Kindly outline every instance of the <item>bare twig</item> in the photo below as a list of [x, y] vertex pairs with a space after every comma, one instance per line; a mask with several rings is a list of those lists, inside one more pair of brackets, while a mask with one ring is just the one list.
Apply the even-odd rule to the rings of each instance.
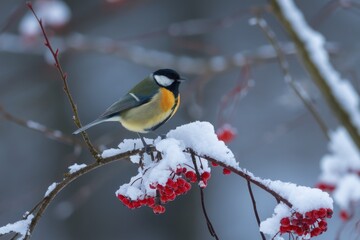
[[[49, 39], [44, 27], [41, 19], [39, 19], [32, 6], [31, 2], [27, 2], [27, 6], [31, 11], [38, 22], [44, 37], [45, 41], [44, 45], [48, 48], [52, 55], [55, 62], [55, 67], [57, 68], [63, 82], [63, 88], [66, 94], [71, 106], [73, 113], [74, 114], [73, 119], [77, 127], [81, 128], [81, 122], [78, 113], [76, 105], [70, 92], [67, 80], [67, 75], [63, 70], [59, 60], [59, 49], [54, 50]], [[102, 160], [98, 153], [98, 152], [92, 144], [86, 132], [85, 131], [81, 133], [83, 138], [89, 149], [94, 158], [98, 161]]]
[[[254, 212], [258, 226], [260, 227], [260, 221], [261, 223], [260, 219], [257, 209], [256, 202], [251, 186], [251, 184], [249, 180], [247, 180], [247, 184], [249, 193], [251, 198]], [[264, 240], [266, 240], [265, 234], [260, 231], [261, 238]]]
[[[251, 175], [248, 174], [244, 171], [242, 171], [234, 167], [226, 165], [226, 164], [211, 157], [204, 155], [198, 155], [198, 154], [194, 152], [194, 155], [207, 160], [208, 161], [215, 163], [218, 165], [228, 169], [235, 174], [254, 184], [270, 194], [279, 202], [281, 202], [288, 206], [291, 209], [293, 205], [286, 199], [282, 196], [273, 190], [271, 189], [263, 183], [255, 178]], [[191, 150], [186, 150], [186, 152], [191, 153]]]
[[277, 58], [281, 69], [283, 71], [285, 82], [288, 83], [298, 97], [304, 105], [314, 118], [317, 123], [322, 131], [327, 140], [331, 140], [328, 134], [328, 128], [325, 123], [316, 109], [313, 105], [311, 100], [308, 96], [304, 91], [299, 83], [295, 81], [290, 73], [289, 64], [281, 47], [276, 37], [275, 32], [271, 29], [267, 23], [264, 18], [257, 17], [256, 22], [267, 38], [276, 51]]
[[[214, 228], [208, 215], [207, 212], [205, 205], [205, 201], [203, 189], [199, 185], [201, 200], [202, 210], [205, 217], [209, 232], [210, 232], [211, 236], [212, 236], [217, 240], [219, 239]], [[195, 153], [193, 150], [189, 149], [188, 149], [191, 155], [193, 164], [194, 166], [197, 177], [198, 183], [201, 179], [197, 164], [196, 165]]]
[[[102, 159], [102, 161], [97, 161], [71, 174], [67, 173], [65, 174], [65, 178], [60, 182], [58, 182], [55, 188], [46, 196], [42, 200], [29, 214], [32, 213], [34, 214], [34, 218], [32, 220], [27, 234], [25, 240], [30, 239], [31, 235], [35, 228], [45, 211], [52, 201], [57, 195], [60, 192], [73, 181], [82, 176], [104, 165], [117, 161], [122, 160], [129, 159], [129, 157], [144, 152], [144, 149], [138, 149], [126, 152], [110, 157]], [[155, 151], [154, 147], [150, 150]]]
[[58, 130], [51, 129], [39, 123], [35, 122], [31, 120], [25, 120], [15, 116], [7, 111], [0, 105], [0, 116], [1, 116], [8, 121], [12, 122], [16, 124], [24, 127], [38, 132], [42, 134], [46, 137], [52, 140], [54, 140], [68, 145], [81, 146], [86, 146], [84, 143], [75, 138], [71, 136], [69, 136]]

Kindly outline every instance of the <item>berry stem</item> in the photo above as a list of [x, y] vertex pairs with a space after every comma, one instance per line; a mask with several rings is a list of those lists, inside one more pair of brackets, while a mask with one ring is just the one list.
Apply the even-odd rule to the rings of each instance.
[[[258, 226], [260, 227], [260, 221], [261, 223], [260, 219], [257, 209], [256, 202], [252, 189], [251, 184], [249, 180], [247, 180], [247, 184], [249, 193], [251, 198], [254, 212]], [[263, 240], [266, 240], [266, 238], [263, 232], [259, 231], [261, 236]]]
[[[207, 223], [208, 229], [212, 237], [213, 236], [216, 240], [220, 240], [219, 239], [211, 222], [206, 210], [205, 204], [204, 200], [205, 201], [203, 189], [200, 186], [199, 188], [200, 190], [201, 202], [203, 213], [205, 217]], [[191, 148], [190, 152], [197, 177], [198, 181], [202, 180], [201, 179], [201, 177], [199, 173], [198, 168], [196, 162], [195, 153]]]

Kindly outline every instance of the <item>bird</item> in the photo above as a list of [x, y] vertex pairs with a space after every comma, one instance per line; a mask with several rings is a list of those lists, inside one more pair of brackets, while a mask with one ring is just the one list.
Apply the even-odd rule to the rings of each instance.
[[93, 121], [80, 128], [73, 132], [73, 134], [77, 134], [103, 122], [120, 122], [123, 127], [130, 131], [137, 133], [146, 149], [148, 146], [140, 133], [147, 133], [157, 129], [175, 115], [180, 103], [179, 85], [185, 79], [178, 74], [175, 70], [169, 69], [159, 69], [151, 74], [136, 85], [126, 94], [105, 110], [106, 111]]

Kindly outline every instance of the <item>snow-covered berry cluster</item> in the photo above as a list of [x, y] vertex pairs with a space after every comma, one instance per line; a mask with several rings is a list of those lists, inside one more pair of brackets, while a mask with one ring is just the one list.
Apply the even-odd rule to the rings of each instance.
[[290, 217], [285, 217], [280, 220], [280, 226], [279, 233], [282, 234], [288, 233], [297, 235], [302, 237], [306, 239], [317, 236], [321, 234], [327, 230], [327, 225], [326, 218], [331, 218], [333, 213], [332, 209], [328, 208], [320, 208], [320, 209], [309, 211], [304, 214], [298, 212], [294, 212]]
[[[127, 196], [123, 194], [117, 194], [118, 199], [126, 206], [131, 209], [140, 208], [138, 207], [147, 206], [151, 208], [155, 214], [160, 214], [165, 212], [165, 208], [163, 205], [171, 201], [175, 200], [177, 196], [185, 194], [191, 189], [191, 183], [197, 182], [201, 188], [205, 188], [211, 176], [210, 172], [206, 171], [202, 171], [201, 175], [198, 177], [195, 170], [189, 169], [189, 167], [184, 167], [178, 166], [175, 171], [172, 171], [169, 176], [169, 177], [164, 185], [157, 182], [149, 184], [149, 188], [154, 191], [150, 191], [146, 194], [139, 196], [139, 198], [132, 200], [130, 196]], [[141, 181], [140, 178], [136, 180]]]

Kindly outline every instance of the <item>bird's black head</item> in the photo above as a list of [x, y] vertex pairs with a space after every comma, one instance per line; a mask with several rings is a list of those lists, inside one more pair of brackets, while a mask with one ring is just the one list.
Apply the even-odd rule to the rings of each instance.
[[173, 92], [174, 95], [177, 96], [179, 92], [179, 88], [180, 82], [184, 80], [177, 72], [171, 69], [159, 69], [153, 73], [153, 78], [156, 83], [161, 87], [163, 87]]

